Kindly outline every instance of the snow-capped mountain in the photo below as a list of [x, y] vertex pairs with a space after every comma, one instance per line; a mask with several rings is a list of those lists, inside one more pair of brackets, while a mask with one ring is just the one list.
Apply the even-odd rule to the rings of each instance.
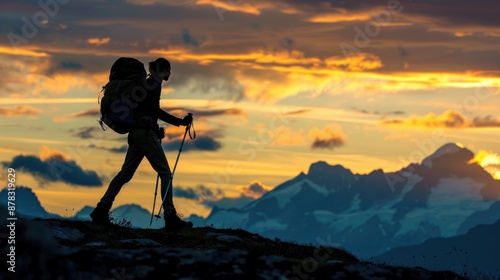
[[[469, 150], [454, 144], [446, 144], [420, 163], [414, 163], [395, 173], [386, 173], [381, 170], [375, 170], [367, 175], [353, 174], [350, 170], [338, 165], [333, 166], [323, 162], [318, 162], [311, 165], [307, 174], [303, 173], [280, 185], [257, 200], [241, 208], [220, 209], [215, 207], [204, 223], [224, 227], [238, 227], [270, 237], [316, 244], [327, 238], [338, 245], [362, 257], [368, 257], [378, 255], [396, 247], [417, 244], [434, 237], [451, 237], [483, 222], [478, 214], [488, 210], [500, 196], [500, 181], [495, 180], [479, 165], [470, 161], [475, 155]], [[496, 213], [496, 217], [491, 217], [488, 221], [500, 220], [500, 213]]]

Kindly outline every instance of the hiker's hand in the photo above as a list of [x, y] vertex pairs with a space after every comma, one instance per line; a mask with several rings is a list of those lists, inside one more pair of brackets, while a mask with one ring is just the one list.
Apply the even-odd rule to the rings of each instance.
[[189, 114], [185, 116], [182, 120], [182, 125], [185, 126], [189, 125], [193, 120], [193, 118], [191, 114]]
[[165, 131], [163, 127], [160, 127], [157, 131], [157, 136], [159, 140], [163, 139], [165, 136]]

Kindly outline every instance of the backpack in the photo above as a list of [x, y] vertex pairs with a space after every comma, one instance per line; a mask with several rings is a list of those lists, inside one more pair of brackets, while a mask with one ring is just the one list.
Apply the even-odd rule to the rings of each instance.
[[146, 72], [144, 68], [144, 64], [137, 59], [125, 57], [121, 57], [114, 62], [110, 70], [109, 81], [103, 88], [104, 94], [100, 102], [100, 112], [101, 116], [99, 123], [102, 129], [106, 130], [105, 126], [109, 127], [116, 132], [120, 134], [125, 134], [131, 131], [136, 125], [137, 116], [134, 110], [138, 107], [139, 103], [145, 99], [147, 94], [146, 87]]

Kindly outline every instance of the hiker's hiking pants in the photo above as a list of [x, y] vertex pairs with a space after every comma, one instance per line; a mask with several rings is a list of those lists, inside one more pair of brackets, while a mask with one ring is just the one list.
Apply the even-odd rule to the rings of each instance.
[[[171, 171], [157, 135], [153, 130], [138, 129], [128, 133], [128, 142], [129, 146], [125, 158], [122, 168], [110, 183], [106, 192], [100, 201], [103, 203], [112, 203], [124, 184], [130, 181], [142, 160], [145, 156], [155, 171], [158, 173], [161, 180], [161, 196], [163, 198], [171, 177]], [[175, 212], [172, 197], [172, 188], [173, 184], [171, 184], [168, 190], [163, 206], [165, 214]]]

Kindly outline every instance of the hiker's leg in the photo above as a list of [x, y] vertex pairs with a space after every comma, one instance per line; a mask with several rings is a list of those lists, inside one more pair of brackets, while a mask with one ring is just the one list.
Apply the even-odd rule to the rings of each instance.
[[[170, 213], [175, 213], [176, 211], [173, 202], [172, 187], [172, 183], [168, 188], [170, 179], [172, 174], [169, 165], [162, 147], [160, 142], [156, 134], [151, 129], [146, 133], [142, 132], [141, 134], [137, 135], [132, 135], [133, 138], [140, 136], [140, 141], [136, 142], [138, 147], [148, 160], [153, 168], [159, 175], [161, 179], [161, 195], [166, 198], [163, 203], [163, 206], [165, 214]], [[165, 197], [165, 192], [167, 193]]]
[[130, 141], [130, 136], [129, 139], [129, 145], [125, 159], [121, 169], [117, 175], [113, 179], [110, 183], [106, 192], [100, 201], [103, 203], [112, 203], [124, 184], [128, 183], [132, 178], [134, 174], [142, 160], [144, 156], [141, 150], [137, 148], [137, 146], [134, 141]]

